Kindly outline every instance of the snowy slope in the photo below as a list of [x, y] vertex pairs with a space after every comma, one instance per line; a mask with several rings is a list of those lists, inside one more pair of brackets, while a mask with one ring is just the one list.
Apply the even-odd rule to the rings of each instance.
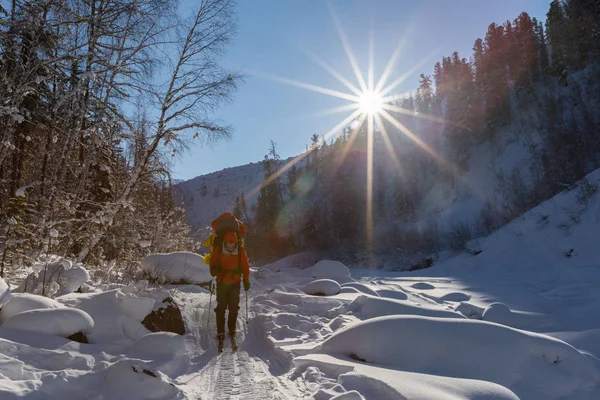
[[[213, 219], [221, 213], [227, 211], [231, 212], [235, 205], [235, 199], [243, 194], [247, 195], [264, 180], [262, 163], [250, 163], [250, 164], [229, 168], [209, 174], [200, 176], [176, 185], [177, 201], [183, 201], [186, 212], [186, 219], [194, 231], [207, 227]], [[246, 199], [248, 213], [256, 202], [258, 193]]]

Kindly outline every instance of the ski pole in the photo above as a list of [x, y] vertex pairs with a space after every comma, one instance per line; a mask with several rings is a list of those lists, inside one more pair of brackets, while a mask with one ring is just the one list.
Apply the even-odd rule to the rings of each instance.
[[246, 324], [250, 323], [249, 322], [248, 317], [248, 293], [246, 290], [245, 294], [246, 298]]
[[213, 290], [213, 283], [214, 279], [211, 279], [210, 285], [210, 289], [209, 304], [207, 315], [207, 325], [206, 330], [207, 336], [209, 331], [210, 313], [211, 309], [211, 305]]

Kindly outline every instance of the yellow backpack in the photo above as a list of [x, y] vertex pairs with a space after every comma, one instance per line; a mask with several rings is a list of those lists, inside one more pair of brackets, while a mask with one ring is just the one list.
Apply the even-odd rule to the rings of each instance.
[[203, 246], [209, 248], [209, 253], [203, 256], [203, 262], [208, 265], [210, 265], [211, 253], [212, 255], [214, 241], [216, 234], [215, 232], [212, 232], [207, 239], [203, 242]]

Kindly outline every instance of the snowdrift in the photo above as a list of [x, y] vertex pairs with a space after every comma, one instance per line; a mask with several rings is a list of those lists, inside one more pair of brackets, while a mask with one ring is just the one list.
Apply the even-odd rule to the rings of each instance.
[[356, 282], [352, 282], [348, 283], [341, 284], [342, 288], [349, 287], [351, 287], [356, 289], [360, 292], [370, 295], [378, 297], [380, 296], [377, 291], [374, 290], [368, 286], [368, 285]]
[[459, 378], [483, 380], [496, 383], [506, 387], [522, 398], [557, 399], [581, 390], [590, 390], [600, 383], [600, 372], [578, 351], [564, 342], [547, 336], [522, 331], [496, 324], [479, 321], [408, 316], [387, 316], [373, 319], [356, 324], [334, 334], [322, 344], [319, 353], [351, 355], [372, 363], [407, 371]]
[[351, 278], [351, 274], [348, 268], [342, 263], [338, 261], [326, 260], [321, 260], [315, 264], [312, 268], [312, 274], [311, 272], [313, 278], [319, 278], [332, 279], [338, 281], [346, 281]]
[[[455, 378], [431, 375], [403, 371], [360, 363], [341, 357], [336, 357], [325, 354], [312, 354], [305, 356], [301, 356], [294, 359], [297, 374], [305, 370], [315, 375], [324, 375], [335, 379], [336, 384], [343, 385], [343, 389], [348, 391], [340, 395], [359, 392], [367, 398], [381, 400], [413, 399], [430, 400], [518, 400], [517, 396], [510, 390], [498, 384], [470, 379]], [[307, 378], [307, 372], [302, 373]]]
[[58, 336], [67, 337], [79, 332], [86, 334], [90, 333], [94, 326], [94, 322], [88, 314], [80, 310], [67, 308], [55, 308], [51, 309], [39, 309], [22, 312], [13, 316], [2, 324], [3, 328], [34, 332], [45, 333]]
[[170, 332], [155, 332], [144, 336], [137, 341], [127, 352], [127, 356], [133, 358], [150, 358], [158, 356], [179, 356], [185, 354], [185, 338], [181, 335]]
[[91, 343], [99, 343], [120, 342], [131, 343], [150, 333], [140, 322], [153, 310], [155, 300], [148, 297], [139, 297], [135, 295], [126, 293], [119, 289], [98, 293], [79, 294], [75, 293], [62, 296], [56, 299], [62, 304], [85, 311], [95, 320], [94, 328], [88, 338]]
[[22, 312], [39, 309], [44, 309], [63, 308], [62, 304], [55, 300], [42, 296], [26, 293], [13, 293], [9, 301], [0, 309], [0, 323], [7, 320], [13, 316]]
[[340, 293], [341, 288], [339, 284], [335, 281], [330, 279], [319, 279], [309, 283], [302, 288], [302, 291], [307, 294], [312, 295], [330, 296]]
[[187, 283], [198, 284], [210, 282], [212, 278], [210, 274], [209, 267], [203, 262], [203, 257], [197, 254], [189, 252], [175, 252], [171, 253], [158, 253], [149, 255], [144, 258], [140, 265], [141, 269], [150, 275], [151, 278], [156, 280], [161, 283]]
[[349, 304], [342, 305], [339, 309], [333, 311], [337, 313], [341, 312], [346, 313], [351, 312], [355, 315], [363, 319], [367, 319], [376, 317], [392, 315], [414, 315], [444, 318], [464, 318], [464, 316], [458, 313], [424, 305], [419, 305], [406, 301], [387, 298], [375, 297], [365, 295], [361, 295]]

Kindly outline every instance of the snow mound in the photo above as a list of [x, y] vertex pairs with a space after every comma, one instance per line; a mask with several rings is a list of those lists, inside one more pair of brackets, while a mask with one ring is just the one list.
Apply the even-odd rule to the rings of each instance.
[[419, 290], [428, 290], [433, 289], [436, 287], [431, 284], [424, 282], [420, 282], [412, 285], [410, 286], [413, 288]]
[[[321, 345], [320, 353], [352, 355], [366, 361], [407, 371], [460, 378], [484, 380], [506, 386], [521, 398], [533, 398], [556, 399], [567, 396], [579, 390], [591, 390], [600, 383], [600, 370], [594, 367], [585, 356], [568, 344], [553, 338], [483, 321], [433, 318], [412, 316], [393, 316], [376, 318], [356, 324], [334, 334]], [[400, 332], [404, 340], [397, 340]]]
[[340, 294], [347, 293], [359, 294], [363, 294], [362, 292], [357, 289], [353, 287], [341, 287]]
[[512, 319], [512, 313], [510, 309], [506, 304], [498, 302], [490, 304], [484, 311], [482, 315], [482, 319], [486, 321], [494, 322], [503, 324], [510, 325], [509, 321]]
[[342, 263], [338, 261], [326, 260], [321, 260], [315, 264], [312, 268], [312, 277], [317, 278], [326, 278], [338, 280], [345, 280], [350, 278], [351, 276], [349, 269]]
[[468, 379], [438, 376], [403, 371], [360, 363], [344, 358], [323, 354], [312, 354], [295, 358], [296, 373], [304, 369], [318, 371], [321, 376], [325, 374], [336, 379], [348, 393], [359, 392], [366, 398], [381, 400], [411, 399], [428, 400], [461, 400], [465, 399], [474, 400], [518, 400], [517, 396], [507, 388], [494, 383]]
[[[106, 370], [100, 399], [126, 399], [130, 400], [163, 399], [177, 399], [182, 398], [180, 391], [168, 382], [168, 379], [159, 372], [145, 370], [142, 366], [136, 365], [130, 360], [123, 360], [111, 366]], [[158, 376], [149, 376], [149, 372], [154, 374]]]
[[79, 332], [86, 334], [90, 333], [94, 326], [94, 322], [90, 315], [81, 310], [66, 308], [52, 308], [50, 309], [39, 309], [27, 311], [14, 315], [2, 324], [3, 328], [51, 334], [56, 336], [67, 337]]
[[467, 301], [471, 299], [471, 296], [467, 294], [460, 292], [452, 292], [444, 295], [440, 297], [440, 300], [447, 302], [460, 302]]
[[400, 290], [382, 289], [378, 289], [380, 290], [377, 290], [378, 295], [381, 297], [389, 298], [399, 300], [406, 300], [408, 299], [408, 295], [402, 291]]
[[150, 333], [140, 322], [153, 311], [155, 300], [148, 297], [139, 297], [133, 294], [125, 293], [119, 289], [114, 289], [102, 293], [70, 294], [57, 298], [58, 301], [67, 306], [82, 310], [91, 315], [95, 322], [95, 326], [88, 339], [91, 343], [114, 342], [124, 341], [129, 344]]
[[342, 305], [340, 308], [332, 311], [336, 312], [343, 311], [350, 312], [363, 319], [375, 318], [376, 317], [392, 315], [416, 315], [443, 318], [464, 318], [461, 314], [451, 311], [444, 310], [423, 305], [419, 305], [406, 301], [361, 295], [349, 304]]
[[330, 400], [365, 400], [365, 398], [358, 392], [354, 390], [339, 394], [331, 398]]
[[198, 284], [203, 283], [210, 282], [212, 278], [209, 271], [209, 267], [203, 262], [203, 257], [195, 253], [187, 252], [174, 252], [172, 253], [158, 253], [149, 255], [144, 258], [140, 265], [141, 269], [149, 274], [151, 278], [159, 280], [159, 282], [186, 283]]
[[340, 286], [345, 287], [352, 287], [363, 293], [374, 296], [379, 297], [379, 295], [376, 291], [372, 289], [367, 285], [361, 283], [355, 282], [348, 282], [350, 283], [345, 283]]
[[11, 298], [11, 294], [10, 289], [4, 280], [0, 277], [0, 307], [1, 307], [8, 302]]
[[302, 290], [305, 293], [311, 295], [316, 295], [329, 296], [339, 294], [341, 289], [340, 285], [336, 281], [329, 279], [319, 279], [314, 281], [313, 281], [303, 287]]
[[50, 263], [46, 265], [37, 265], [38, 270], [30, 274], [14, 292], [41, 294], [43, 290], [45, 295], [52, 297], [74, 292], [81, 287], [81, 285], [90, 279], [89, 273], [83, 266], [79, 265], [72, 266], [72, 263], [68, 260], [60, 260], [62, 261]]
[[50, 309], [63, 308], [62, 304], [55, 300], [42, 296], [26, 293], [16, 293], [11, 296], [10, 301], [0, 308], [0, 322], [8, 320], [13, 316], [22, 312], [38, 309]]
[[127, 356], [133, 358], [150, 358], [158, 356], [177, 356], [185, 354], [185, 337], [171, 332], [156, 332], [144, 336], [137, 341], [127, 352]]

